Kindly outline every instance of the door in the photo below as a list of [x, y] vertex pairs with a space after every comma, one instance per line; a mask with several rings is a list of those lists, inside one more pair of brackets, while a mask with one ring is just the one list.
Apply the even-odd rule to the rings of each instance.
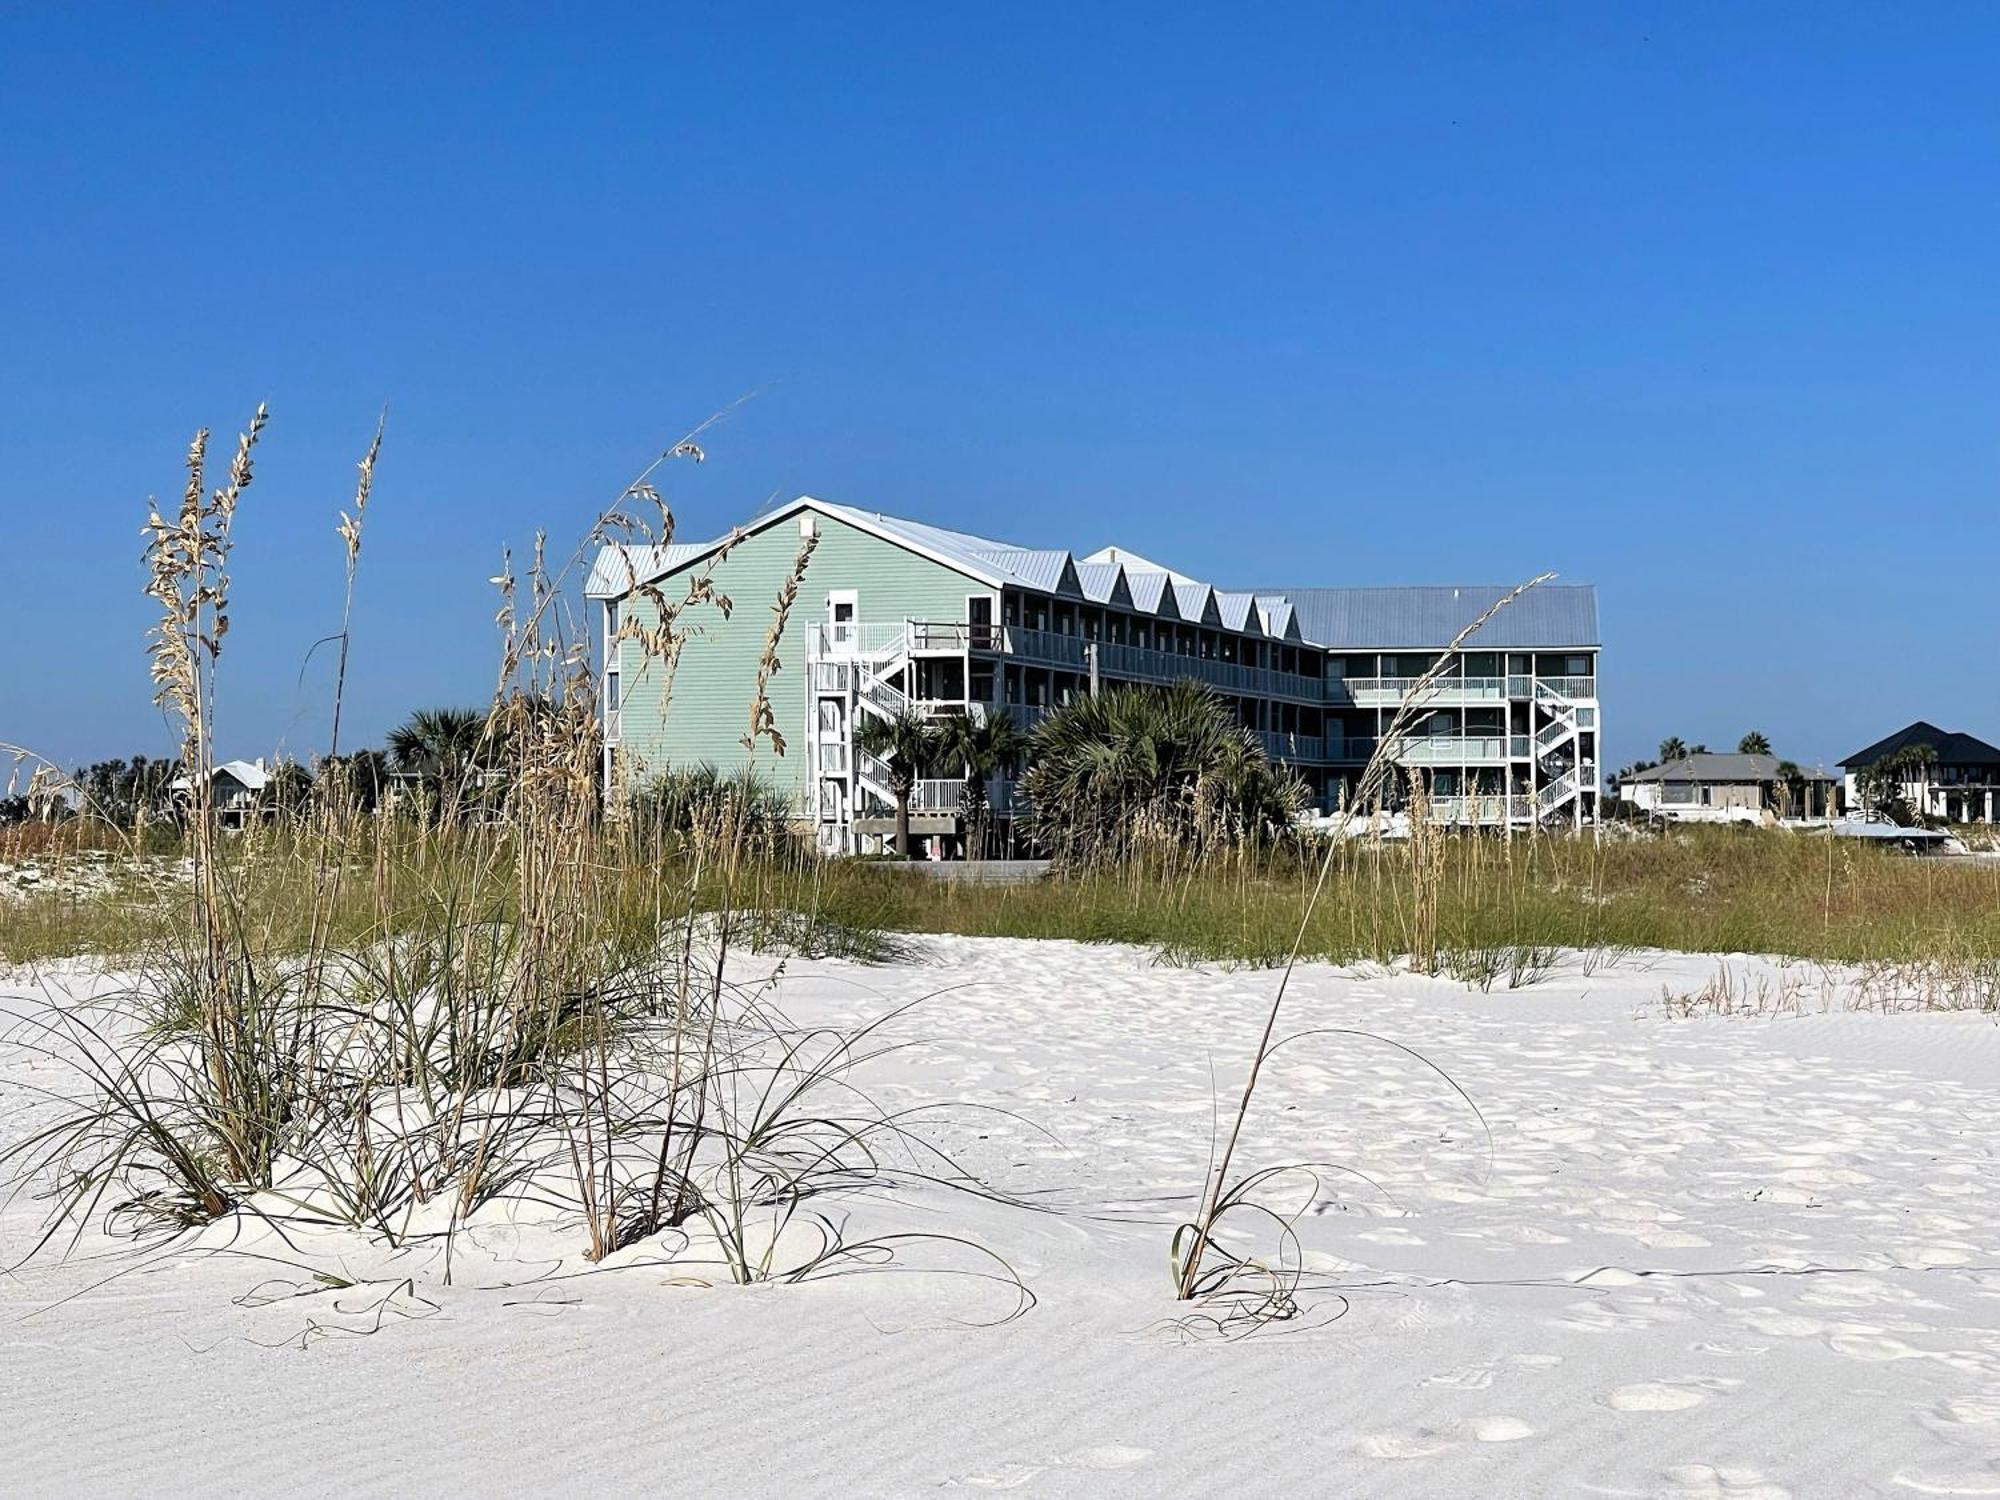
[[991, 650], [995, 648], [993, 623], [994, 615], [993, 600], [990, 595], [969, 595], [967, 603], [970, 648], [976, 650]]
[[828, 594], [828, 634], [830, 651], [842, 654], [852, 654], [858, 643], [858, 595], [854, 590], [835, 590]]

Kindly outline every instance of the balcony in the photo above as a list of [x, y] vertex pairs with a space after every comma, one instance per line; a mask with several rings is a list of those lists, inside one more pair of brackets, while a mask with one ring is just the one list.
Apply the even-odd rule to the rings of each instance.
[[1434, 798], [1430, 804], [1432, 821], [1444, 824], [1494, 826], [1506, 823], [1531, 821], [1535, 815], [1532, 798], [1522, 795], [1477, 794], [1468, 796], [1447, 796]]
[[1379, 741], [1373, 737], [1346, 737], [1334, 735], [1326, 737], [1323, 741], [1324, 758], [1331, 762], [1366, 762], [1372, 759]]
[[1526, 760], [1529, 756], [1529, 738], [1525, 736], [1479, 735], [1430, 735], [1408, 737], [1396, 748], [1393, 758], [1397, 764], [1407, 766], [1452, 766], [1498, 764], [1510, 759]]
[[[965, 784], [959, 779], [924, 779], [916, 782], [912, 790], [909, 806], [912, 814], [935, 816], [957, 814]], [[870, 791], [862, 799], [861, 817], [876, 818], [894, 816], [894, 801]]]
[[1165, 683], [1189, 678], [1231, 693], [1263, 697], [1286, 697], [1316, 702], [1323, 689], [1322, 679], [1224, 660], [1059, 633], [1009, 626], [992, 628], [993, 649], [1025, 662], [1050, 665], [1081, 673], [1089, 671], [1088, 647], [1095, 647], [1100, 678]]
[[[1590, 699], [1595, 697], [1595, 677], [1535, 678], [1517, 673], [1509, 676], [1479, 677], [1443, 676], [1425, 687], [1416, 701], [1425, 706], [1488, 704], [1530, 699], [1538, 696], [1561, 699]], [[1361, 707], [1396, 708], [1418, 687], [1421, 677], [1378, 677], [1374, 678], [1329, 679], [1327, 697], [1334, 701], [1350, 701]]]
[[1256, 733], [1270, 759], [1294, 763], [1320, 761], [1324, 754], [1324, 742], [1321, 737], [1297, 733], [1265, 730]]

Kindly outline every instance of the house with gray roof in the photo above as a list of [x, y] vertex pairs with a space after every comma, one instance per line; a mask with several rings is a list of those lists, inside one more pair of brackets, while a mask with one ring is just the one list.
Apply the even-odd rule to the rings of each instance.
[[1619, 798], [1639, 813], [1669, 821], [1766, 823], [1784, 819], [1825, 819], [1837, 810], [1839, 778], [1818, 767], [1807, 768], [1791, 765], [1770, 754], [1697, 752], [1623, 777], [1618, 788]]
[[[1296, 769], [1326, 813], [1341, 811], [1377, 745], [1425, 781], [1435, 817], [1471, 827], [1579, 826], [1598, 817], [1598, 624], [1593, 588], [1545, 585], [1522, 596], [1459, 646], [1456, 637], [1507, 591], [1503, 586], [1396, 588], [1221, 587], [1117, 545], [1086, 554], [1014, 544], [801, 495], [715, 540], [658, 547], [607, 545], [595, 560], [585, 591], [600, 610], [607, 787], [632, 790], [667, 768], [705, 761], [725, 770], [752, 768], [786, 787], [828, 851], [869, 852], [889, 834], [892, 799], [885, 770], [855, 742], [860, 722], [905, 711], [1011, 716], [1027, 727], [1067, 700], [1111, 684], [1198, 681], [1215, 691], [1276, 758]], [[958, 779], [923, 780], [912, 796], [913, 832], [941, 852], [958, 847]], [[786, 753], [747, 729], [777, 599], [805, 547], [812, 551], [763, 683]], [[665, 605], [686, 641], [667, 661], [647, 637]], [[1014, 788], [1004, 776], [987, 788], [1005, 838]], [[676, 608], [692, 595], [724, 595], [731, 609]]]

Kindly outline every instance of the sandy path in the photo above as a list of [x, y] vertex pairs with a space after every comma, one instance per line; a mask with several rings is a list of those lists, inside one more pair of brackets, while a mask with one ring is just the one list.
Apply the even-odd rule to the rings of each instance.
[[[1157, 968], [1132, 950], [952, 939], [896, 969], [794, 963], [783, 989], [798, 1018], [853, 1022], [919, 993], [942, 992], [897, 1024], [931, 1043], [877, 1067], [873, 1087], [889, 1101], [953, 1098], [1021, 1111], [1061, 1141], [990, 1116], [951, 1127], [953, 1148], [995, 1179], [1079, 1210], [1038, 1216], [930, 1189], [854, 1209], [859, 1225], [965, 1233], [1008, 1257], [1040, 1299], [1032, 1313], [1002, 1326], [971, 1326], [1005, 1311], [996, 1287], [919, 1269], [777, 1289], [691, 1290], [642, 1268], [503, 1291], [426, 1286], [435, 1315], [388, 1318], [379, 1333], [269, 1349], [307, 1324], [365, 1328], [374, 1316], [328, 1296], [251, 1307], [232, 1303], [266, 1274], [246, 1261], [181, 1254], [58, 1307], [56, 1301], [122, 1264], [37, 1264], [0, 1283], [0, 1492], [501, 1494], [588, 1485], [642, 1493], [828, 1495], [1003, 1489], [1023, 1494], [1719, 1495], [2000, 1494], [2000, 1031], [1991, 1017], [1816, 1014], [1784, 1019], [1664, 1019], [1659, 992], [1698, 990], [1715, 960], [1637, 958], [1585, 977], [1574, 962], [1532, 989], [1481, 995], [1447, 982], [1303, 970], [1289, 1011], [1296, 1027], [1364, 1027], [1425, 1053], [1479, 1103], [1491, 1137], [1440, 1077], [1393, 1047], [1335, 1035], [1304, 1041], [1275, 1061], [1244, 1149], [1246, 1165], [1319, 1159], [1368, 1174], [1327, 1189], [1299, 1223], [1310, 1266], [1347, 1292], [1311, 1291], [1300, 1323], [1237, 1343], [1185, 1342], [1168, 1333], [1166, 1228], [1201, 1178], [1215, 1077], [1229, 1090], [1273, 977]], [[19, 1248], [35, 1219], [21, 1203], [0, 1219], [0, 1251]], [[27, 1064], [0, 1052], [0, 1089]]]

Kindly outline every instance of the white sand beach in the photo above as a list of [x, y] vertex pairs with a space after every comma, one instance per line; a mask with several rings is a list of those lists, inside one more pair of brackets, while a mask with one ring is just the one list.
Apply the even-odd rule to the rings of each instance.
[[[862, 1080], [881, 1104], [992, 1106], [944, 1116], [936, 1136], [966, 1165], [1034, 1210], [921, 1184], [834, 1206], [863, 1233], [961, 1235], [1003, 1259], [1034, 1294], [1029, 1308], [965, 1246], [902, 1240], [888, 1269], [750, 1289], [695, 1284], [640, 1246], [590, 1267], [576, 1242], [531, 1224], [463, 1237], [448, 1282], [441, 1250], [386, 1256], [357, 1239], [284, 1243], [256, 1230], [137, 1253], [91, 1226], [67, 1258], [46, 1253], [0, 1276], [0, 1493], [157, 1495], [852, 1494], [1833, 1496], [2000, 1494], [2000, 1032], [1992, 1015], [1856, 1012], [1836, 977], [1729, 959], [1732, 992], [1790, 996], [1786, 1015], [1670, 1015], [1661, 996], [1701, 992], [1722, 959], [1630, 954], [1590, 972], [1575, 954], [1532, 987], [1481, 993], [1454, 982], [1307, 966], [1294, 979], [1284, 1030], [1317, 1030], [1271, 1062], [1237, 1166], [1328, 1163], [1316, 1193], [1299, 1178], [1300, 1315], [1238, 1338], [1218, 1337], [1170, 1295], [1168, 1239], [1202, 1181], [1217, 1100], [1234, 1096], [1276, 977], [1270, 972], [1166, 968], [1134, 949], [990, 940], [925, 940], [919, 960], [887, 967], [790, 961], [780, 988], [795, 1019], [849, 1025], [926, 994], [891, 1030], [919, 1044], [870, 1064]], [[0, 1047], [0, 1142], [32, 1128], [48, 1065]], [[0, 1261], [17, 1262], [39, 1234], [42, 1205], [20, 1195], [0, 1215]], [[6, 984], [15, 1010], [82, 984], [71, 971]], [[312, 1279], [335, 1265], [350, 1287]]]

